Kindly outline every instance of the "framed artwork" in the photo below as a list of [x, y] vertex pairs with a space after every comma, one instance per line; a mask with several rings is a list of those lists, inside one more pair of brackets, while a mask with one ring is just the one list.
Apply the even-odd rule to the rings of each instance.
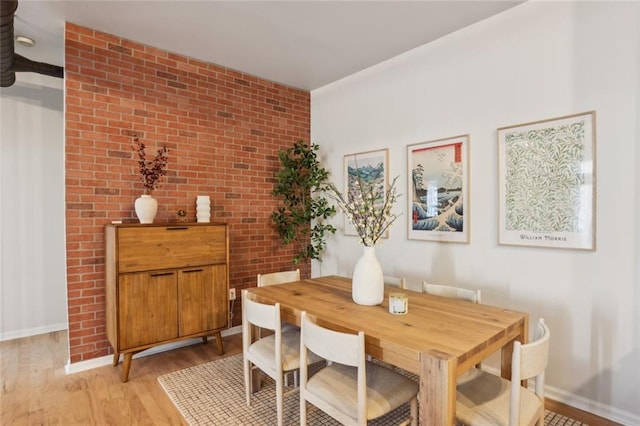
[[[348, 196], [350, 201], [355, 193], [359, 191], [357, 183], [358, 178], [381, 187], [383, 195], [388, 185], [388, 148], [379, 150], [345, 155], [344, 160], [345, 185], [344, 194]], [[353, 226], [345, 216], [345, 224], [344, 229], [345, 235], [359, 236], [357, 232]], [[388, 230], [383, 236], [383, 238], [388, 238]]]
[[407, 146], [408, 162], [408, 239], [464, 243], [469, 243], [469, 188], [468, 153], [469, 135], [461, 135]]
[[583, 113], [506, 127], [498, 128], [499, 198], [499, 219], [498, 244], [571, 249], [595, 250], [595, 111]]

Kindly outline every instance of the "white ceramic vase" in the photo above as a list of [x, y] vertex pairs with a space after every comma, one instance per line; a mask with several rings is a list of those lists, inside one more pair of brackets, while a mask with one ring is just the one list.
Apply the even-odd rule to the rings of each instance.
[[206, 223], [210, 222], [210, 196], [203, 195], [199, 195], [196, 199], [196, 216], [197, 222], [202, 223]]
[[377, 305], [381, 304], [384, 298], [384, 281], [383, 272], [375, 252], [375, 247], [370, 247], [364, 246], [362, 255], [356, 263], [353, 274], [352, 283], [352, 298], [355, 303], [362, 305]]
[[151, 224], [154, 220], [157, 213], [158, 205], [157, 200], [150, 195], [144, 194], [135, 200], [134, 206], [136, 214], [141, 224]]

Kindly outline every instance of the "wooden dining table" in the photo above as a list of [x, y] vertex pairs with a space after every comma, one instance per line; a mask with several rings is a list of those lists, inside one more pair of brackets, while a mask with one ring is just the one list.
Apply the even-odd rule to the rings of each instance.
[[[420, 389], [419, 398], [420, 414], [419, 425], [455, 425], [456, 393], [456, 381], [459, 376], [498, 350], [502, 350], [501, 365], [501, 376], [510, 378], [513, 342], [517, 340], [526, 343], [528, 330], [528, 314], [498, 307], [420, 293], [395, 287], [386, 287], [384, 300], [381, 305], [365, 306], [354, 303], [351, 297], [351, 279], [337, 276], [326, 276], [283, 284], [250, 289], [246, 296], [257, 302], [271, 304], [280, 303], [282, 319], [300, 326], [300, 315], [303, 311], [322, 326], [339, 331], [351, 332], [364, 331], [366, 351], [372, 357], [419, 375]], [[403, 292], [408, 298], [408, 313], [401, 315], [390, 314], [388, 308], [389, 294], [393, 292]]]

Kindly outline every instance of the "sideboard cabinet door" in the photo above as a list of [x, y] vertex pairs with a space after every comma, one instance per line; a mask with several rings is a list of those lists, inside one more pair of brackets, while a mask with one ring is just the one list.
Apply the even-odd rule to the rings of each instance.
[[180, 307], [179, 326], [180, 336], [185, 336], [210, 330], [225, 327], [228, 322], [226, 310], [222, 305], [226, 300], [225, 294], [227, 290], [226, 279], [226, 265], [215, 265], [205, 267], [184, 269], [178, 272], [178, 298]]
[[178, 313], [178, 304], [176, 299], [177, 283], [177, 273], [173, 271], [162, 271], [158, 272], [124, 274], [121, 278], [119, 284], [120, 302], [120, 345], [123, 350], [150, 344], [163, 342], [178, 337], [177, 317]]

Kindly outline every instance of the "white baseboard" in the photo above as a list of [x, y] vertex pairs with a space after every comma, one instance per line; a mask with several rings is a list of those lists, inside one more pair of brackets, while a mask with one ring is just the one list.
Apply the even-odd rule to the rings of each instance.
[[[545, 385], [544, 389], [545, 393], [545, 397], [550, 399], [590, 413], [608, 420], [625, 425], [640, 425], [640, 416], [619, 409], [600, 402], [591, 400], [565, 391], [551, 386]], [[500, 373], [499, 369], [489, 366], [483, 364], [482, 369], [494, 374], [499, 375]], [[530, 387], [533, 387], [533, 383], [530, 381]]]
[[67, 329], [67, 323], [65, 322], [63, 323], [53, 324], [45, 326], [32, 328], [13, 331], [5, 332], [0, 333], [0, 341], [10, 340], [48, 333]]
[[566, 391], [549, 386], [545, 386], [545, 397], [585, 411], [612, 421], [625, 425], [640, 425], [640, 416], [629, 412], [624, 411], [608, 405], [566, 392]]
[[[68, 361], [65, 367], [66, 374], [72, 374], [112, 364], [113, 362], [113, 354], [105, 356], [75, 363], [72, 364]], [[156, 346], [138, 353], [133, 356], [134, 359], [152, 355], [202, 342], [202, 338], [194, 338]], [[236, 326], [222, 331], [222, 335], [223, 337], [236, 334], [240, 334], [242, 330], [242, 326]]]

